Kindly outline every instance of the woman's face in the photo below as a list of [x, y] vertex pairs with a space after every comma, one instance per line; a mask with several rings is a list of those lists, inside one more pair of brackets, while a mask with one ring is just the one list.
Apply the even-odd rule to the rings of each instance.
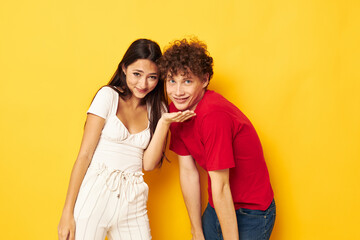
[[146, 59], [140, 59], [127, 66], [122, 69], [126, 76], [126, 82], [128, 86], [134, 97], [141, 99], [143, 98], [150, 92], [155, 88], [159, 80], [159, 76], [158, 69], [155, 63], [150, 60]]

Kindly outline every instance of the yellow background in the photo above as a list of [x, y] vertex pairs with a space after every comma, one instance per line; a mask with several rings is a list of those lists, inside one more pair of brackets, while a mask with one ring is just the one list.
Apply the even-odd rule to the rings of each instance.
[[[292, 240], [343, 239], [359, 239], [360, 167], [360, 60], [360, 2], [356, 0], [251, 0], [218, 1], [208, 0], [159, 1], [131, 0], [127, 1], [63, 0], [5, 1], [0, 2], [0, 135], [0, 215], [1, 239], [55, 239], [71, 170], [80, 144], [87, 109], [97, 89], [108, 82], [129, 44], [136, 39], [144, 37], [155, 40], [163, 47], [173, 40], [194, 34], [206, 42], [215, 61], [215, 74], [209, 89], [215, 89], [237, 105], [252, 121], [262, 141], [278, 207], [277, 218], [272, 239]], [[190, 228], [178, 181], [178, 165], [174, 155], [168, 152], [171, 164], [167, 163], [159, 170], [145, 174], [150, 187], [149, 215], [154, 240], [179, 240], [190, 239]]]

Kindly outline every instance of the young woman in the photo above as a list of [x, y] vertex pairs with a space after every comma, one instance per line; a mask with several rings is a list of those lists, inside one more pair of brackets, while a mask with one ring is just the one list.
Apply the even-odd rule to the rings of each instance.
[[139, 39], [132, 43], [126, 52], [110, 82], [98, 91], [88, 111], [80, 150], [72, 171], [67, 195], [61, 219], [58, 228], [59, 240], [74, 239], [78, 240], [87, 239], [105, 239], [105, 235], [114, 240], [146, 240], [151, 238], [146, 206], [148, 194], [148, 186], [143, 180], [142, 168], [147, 171], [153, 169], [162, 162], [163, 151], [170, 122], [182, 122], [195, 115], [194, 112], [189, 111], [173, 113], [167, 113], [167, 108], [164, 90], [164, 83], [160, 78], [156, 62], [162, 55], [159, 45], [151, 40]]

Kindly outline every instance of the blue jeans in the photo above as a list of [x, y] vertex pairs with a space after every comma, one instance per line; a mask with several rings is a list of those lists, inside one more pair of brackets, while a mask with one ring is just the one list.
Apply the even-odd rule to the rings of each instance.
[[[276, 214], [276, 207], [274, 199], [266, 211], [257, 210], [253, 210], [242, 208], [236, 210], [237, 224], [238, 222], [239, 240], [269, 240], [274, 225]], [[216, 214], [215, 210], [209, 203], [203, 214], [202, 219], [202, 223], [204, 235], [206, 240], [223, 240], [222, 232], [219, 221]]]

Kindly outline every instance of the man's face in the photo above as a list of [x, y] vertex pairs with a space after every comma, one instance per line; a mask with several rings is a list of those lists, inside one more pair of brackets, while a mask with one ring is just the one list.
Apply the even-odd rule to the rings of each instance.
[[169, 97], [179, 111], [191, 110], [195, 110], [198, 103], [202, 98], [205, 92], [205, 89], [208, 84], [208, 73], [201, 77], [195, 76], [189, 69], [186, 74], [183, 72], [179, 72], [175, 75], [168, 74], [166, 81], [166, 85], [167, 93]]

